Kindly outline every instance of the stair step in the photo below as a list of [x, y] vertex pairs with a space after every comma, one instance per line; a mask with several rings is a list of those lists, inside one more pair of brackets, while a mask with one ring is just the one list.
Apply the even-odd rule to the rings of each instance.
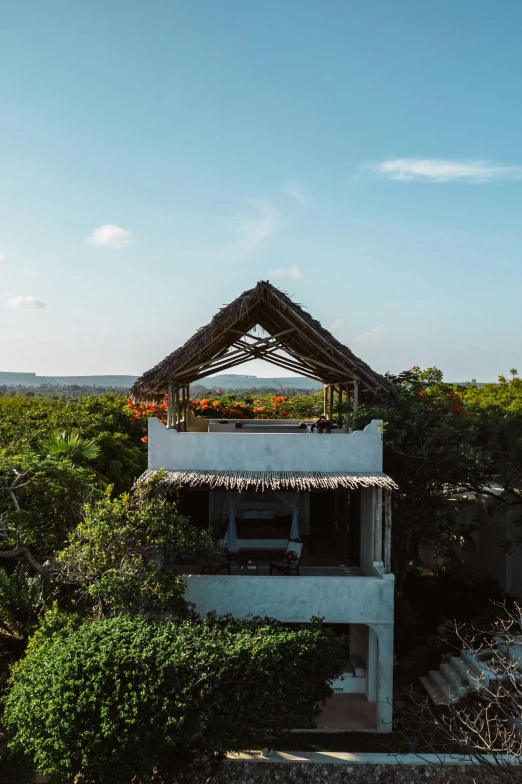
[[361, 659], [358, 654], [351, 654], [349, 657], [350, 663], [353, 669], [354, 677], [365, 677], [365, 668]]
[[430, 678], [425, 676], [421, 676], [420, 681], [424, 687], [434, 704], [438, 706], [443, 705], [448, 705], [451, 703], [446, 698], [437, 688], [433, 682]]
[[451, 684], [448, 681], [439, 670], [430, 670], [428, 674], [430, 679], [433, 681], [438, 691], [444, 695], [448, 702], [455, 702], [458, 698], [458, 690]]
[[481, 682], [474, 671], [473, 672], [463, 659], [459, 657], [450, 657], [450, 663], [453, 668], [460, 676], [463, 682], [468, 683], [472, 689], [481, 687]]
[[465, 663], [470, 671], [479, 678], [480, 682], [485, 685], [487, 684], [491, 677], [491, 673], [489, 673], [486, 663], [482, 663], [474, 654], [469, 651], [460, 651], [460, 659]]
[[517, 665], [518, 669], [522, 671], [522, 644], [520, 641], [522, 638], [518, 637], [513, 638], [513, 640], [508, 642], [503, 638], [499, 636], [492, 637], [498, 648], [498, 649], [511, 659], [513, 661], [518, 663]]
[[439, 667], [439, 669], [443, 676], [454, 689], [459, 697], [465, 697], [469, 690], [463, 681], [462, 675], [454, 669], [450, 663], [446, 662], [442, 662]]

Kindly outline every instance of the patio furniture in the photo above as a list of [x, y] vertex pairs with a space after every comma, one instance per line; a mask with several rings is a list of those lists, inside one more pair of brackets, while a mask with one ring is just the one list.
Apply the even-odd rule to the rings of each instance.
[[289, 540], [282, 560], [277, 562], [270, 562], [270, 575], [272, 575], [274, 570], [288, 576], [293, 574], [300, 575], [299, 566], [303, 545], [303, 541], [295, 539], [297, 540]]

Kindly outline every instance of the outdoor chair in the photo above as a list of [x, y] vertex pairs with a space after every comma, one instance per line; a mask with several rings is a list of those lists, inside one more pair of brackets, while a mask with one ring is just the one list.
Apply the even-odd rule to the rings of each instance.
[[270, 575], [272, 575], [274, 570], [288, 576], [293, 574], [300, 575], [299, 566], [303, 546], [303, 542], [297, 539], [295, 540], [289, 540], [282, 560], [280, 561], [270, 563]]

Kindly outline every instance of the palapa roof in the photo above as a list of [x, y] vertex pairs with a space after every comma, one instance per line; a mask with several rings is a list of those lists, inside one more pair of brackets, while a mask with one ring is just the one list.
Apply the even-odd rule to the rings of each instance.
[[[135, 401], [152, 401], [165, 394], [169, 385], [186, 386], [202, 378], [236, 366], [255, 358], [263, 359], [287, 370], [293, 371], [327, 384], [342, 385], [359, 380], [361, 390], [383, 390], [395, 395], [394, 387], [382, 376], [375, 372], [286, 294], [267, 281], [261, 281], [253, 288], [246, 291], [231, 303], [221, 308], [209, 324], [201, 328], [183, 345], [141, 376], [132, 387], [131, 395]], [[250, 333], [258, 326], [270, 337], [258, 337]]]
[[245, 491], [249, 488], [261, 493], [267, 490], [283, 491], [296, 489], [301, 491], [320, 490], [334, 490], [338, 489], [353, 490], [360, 488], [379, 487], [389, 490], [398, 489], [396, 483], [388, 476], [381, 472], [349, 472], [351, 473], [308, 471], [245, 471], [193, 470], [161, 471], [149, 469], [142, 474], [136, 482], [136, 486], [148, 483], [157, 475], [161, 475], [160, 485], [167, 487], [197, 487], [212, 490], [216, 489]]

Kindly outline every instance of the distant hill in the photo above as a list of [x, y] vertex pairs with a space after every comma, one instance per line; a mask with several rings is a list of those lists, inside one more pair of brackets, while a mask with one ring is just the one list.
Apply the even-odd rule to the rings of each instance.
[[21, 373], [0, 371], [0, 385], [6, 385], [30, 387], [47, 386], [68, 386], [72, 385], [94, 387], [92, 386], [109, 387], [118, 387], [123, 389], [127, 389], [133, 384], [137, 376], [117, 375], [83, 376], [39, 376], [34, 373]]
[[[28, 387], [51, 386], [64, 386], [99, 387], [129, 389], [138, 377], [127, 375], [63, 376], [39, 376], [34, 373], [23, 373], [0, 371], [0, 385]], [[263, 388], [276, 390], [287, 389], [298, 389], [309, 390], [320, 389], [323, 385], [310, 379], [301, 377], [282, 377], [266, 378], [248, 375], [224, 374], [199, 380], [193, 387], [211, 390], [259, 389]]]
[[321, 383], [304, 377], [260, 377], [249, 375], [223, 374], [198, 380], [193, 386], [197, 388], [201, 387], [205, 389], [212, 390], [219, 389], [223, 391], [229, 390], [270, 389], [276, 390], [287, 389], [315, 390], [323, 388]]
[[[314, 380], [302, 377], [259, 377], [252, 375], [228, 374], [222, 374], [215, 376], [201, 379], [192, 386], [194, 390], [198, 389], [212, 391], [219, 389], [223, 391], [240, 390], [259, 390], [264, 389], [277, 391], [302, 390], [308, 391], [321, 389], [322, 385]], [[127, 390], [133, 385], [138, 376], [124, 375], [66, 376], [39, 376], [34, 373], [23, 373], [0, 371], [0, 386], [38, 387], [42, 386], [63, 387], [73, 386], [84, 387], [98, 387]], [[473, 384], [478, 387], [482, 387], [484, 382], [458, 382], [464, 384]]]

